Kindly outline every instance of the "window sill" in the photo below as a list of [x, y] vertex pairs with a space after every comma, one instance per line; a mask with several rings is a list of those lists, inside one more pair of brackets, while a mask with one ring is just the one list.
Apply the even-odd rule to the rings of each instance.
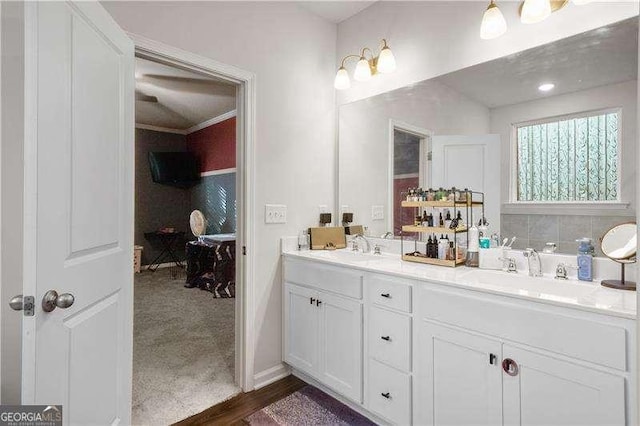
[[574, 215], [597, 216], [635, 216], [635, 209], [627, 202], [595, 203], [584, 202], [582, 203], [553, 203], [531, 202], [520, 202], [516, 203], [502, 203], [501, 214], [519, 214], [542, 215]]

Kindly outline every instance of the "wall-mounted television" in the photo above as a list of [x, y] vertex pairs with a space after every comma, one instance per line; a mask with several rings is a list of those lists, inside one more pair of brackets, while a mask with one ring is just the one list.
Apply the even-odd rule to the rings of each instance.
[[160, 184], [183, 188], [188, 188], [193, 186], [200, 181], [200, 176], [199, 163], [197, 158], [193, 153], [187, 152], [150, 152], [148, 157], [153, 181]]

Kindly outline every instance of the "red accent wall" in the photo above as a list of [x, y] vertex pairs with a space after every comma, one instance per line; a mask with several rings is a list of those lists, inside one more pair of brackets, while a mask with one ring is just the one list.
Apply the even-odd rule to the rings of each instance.
[[[394, 235], [399, 235], [402, 225], [402, 216], [403, 212], [401, 206], [402, 196], [402, 192], [406, 192], [410, 188], [414, 188], [419, 186], [419, 177], [412, 177], [410, 178], [394, 178]], [[411, 224], [413, 218], [408, 217], [404, 220], [408, 222], [404, 224]]]
[[196, 154], [200, 160], [201, 172], [232, 168], [236, 168], [236, 117], [228, 119], [187, 135], [187, 150]]

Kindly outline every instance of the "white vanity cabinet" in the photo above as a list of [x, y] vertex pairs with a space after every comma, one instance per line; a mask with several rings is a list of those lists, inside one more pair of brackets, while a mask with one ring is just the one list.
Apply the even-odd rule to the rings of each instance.
[[[561, 292], [529, 299], [487, 289], [469, 288], [463, 282], [431, 281], [423, 275], [414, 278], [407, 272], [401, 275], [390, 269], [331, 264], [293, 255], [284, 259], [284, 361], [294, 368], [294, 372], [335, 396], [377, 423], [403, 425], [632, 425], [636, 418], [636, 321], [627, 315], [608, 314], [606, 310], [581, 309], [566, 302]], [[611, 303], [627, 294], [603, 290], [604, 301]]]
[[286, 261], [285, 266], [284, 305], [284, 359], [289, 365], [310, 376], [342, 395], [358, 403], [362, 402], [362, 351], [363, 330], [362, 283], [362, 274], [345, 269], [304, 262]]
[[544, 306], [525, 306], [497, 296], [476, 296], [473, 292], [441, 291], [424, 287], [418, 296], [419, 322], [416, 338], [416, 380], [414, 404], [415, 424], [436, 425], [442, 424], [515, 425], [620, 425], [631, 424], [634, 413], [635, 380], [630, 373], [634, 362], [631, 355], [635, 340], [632, 322], [616, 318], [610, 319], [596, 315]]

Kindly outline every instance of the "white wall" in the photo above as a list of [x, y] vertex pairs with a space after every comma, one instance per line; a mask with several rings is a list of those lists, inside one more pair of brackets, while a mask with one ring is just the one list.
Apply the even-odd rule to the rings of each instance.
[[[389, 170], [389, 120], [393, 119], [431, 131], [435, 135], [468, 135], [489, 133], [490, 121], [488, 108], [441, 83], [436, 80], [429, 80], [410, 87], [400, 89], [381, 95], [340, 106], [339, 113], [339, 206], [347, 205], [354, 214], [355, 223], [368, 226], [371, 235], [378, 236], [392, 229], [387, 218], [389, 194], [388, 188]], [[373, 205], [385, 205], [385, 221], [371, 221], [371, 209]]]
[[1, 261], [0, 314], [0, 359], [1, 404], [19, 404], [21, 388], [21, 334], [22, 312], [16, 312], [8, 308], [8, 302], [14, 296], [22, 293], [22, 225], [23, 221], [22, 198], [22, 172], [23, 162], [22, 151], [23, 129], [23, 69], [22, 4], [17, 2], [1, 2], [2, 23], [0, 27], [2, 44], [1, 79], [1, 145], [1, 204]]
[[[382, 37], [387, 38], [396, 58], [398, 69], [393, 74], [379, 75], [369, 82], [359, 83], [352, 80], [352, 88], [338, 93], [338, 100], [341, 104], [388, 91], [410, 84], [547, 43], [637, 15], [638, 2], [602, 2], [579, 6], [570, 4], [541, 23], [530, 25], [521, 24], [518, 19], [517, 8], [520, 2], [503, 0], [498, 3], [506, 19], [509, 28], [506, 34], [496, 40], [486, 41], [479, 38], [479, 29], [482, 16], [488, 1], [451, 1], [447, 2], [425, 1], [406, 2], [380, 1], [338, 25], [337, 65], [345, 55], [354, 53], [367, 46], [373, 49]], [[349, 62], [347, 67], [351, 73], [355, 64]]]
[[[247, 248], [256, 257], [255, 284], [256, 330], [255, 369], [258, 373], [280, 364], [282, 358], [281, 313], [281, 274], [279, 258], [279, 236], [296, 235], [302, 229], [317, 223], [318, 205], [325, 204], [333, 211], [335, 179], [335, 99], [333, 87], [336, 27], [293, 3], [259, 2], [103, 2], [105, 7], [125, 30], [256, 73], [257, 80], [255, 200], [256, 246]], [[264, 206], [267, 202], [288, 205], [288, 223], [284, 225], [264, 225]]]
[[[491, 132], [501, 134], [502, 145], [501, 150], [502, 164], [506, 166], [503, 173], [506, 177], [511, 166], [512, 124], [550, 117], [614, 107], [622, 107], [621, 175], [621, 201], [630, 203], [629, 209], [618, 211], [610, 211], [605, 214], [622, 214], [627, 216], [635, 215], [636, 197], [636, 175], [637, 117], [637, 80], [595, 88], [583, 91], [548, 97], [528, 102], [491, 109]], [[502, 179], [501, 196], [502, 203], [509, 203], [509, 179]], [[503, 208], [503, 213], [516, 212], [523, 212], [519, 209], [511, 212], [508, 206]], [[547, 205], [545, 213], [550, 213]], [[582, 206], [580, 210], [585, 211]]]

